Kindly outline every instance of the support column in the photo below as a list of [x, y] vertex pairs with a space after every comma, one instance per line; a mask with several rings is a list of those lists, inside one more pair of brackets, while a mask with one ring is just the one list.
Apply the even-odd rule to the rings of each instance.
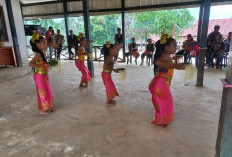
[[69, 30], [68, 17], [67, 3], [67, 0], [63, 0], [63, 4], [64, 16], [65, 25], [66, 31], [66, 41], [68, 41]]
[[15, 51], [16, 62], [18, 67], [22, 66], [22, 60], [19, 47], [18, 39], [16, 31], [15, 23], [14, 18], [12, 7], [11, 0], [5, 0], [7, 11], [10, 27], [13, 43], [14, 53]]
[[197, 39], [197, 43], [200, 43], [201, 36], [200, 38], [201, 34], [201, 30], [202, 26], [201, 28], [203, 17], [203, 4], [202, 2], [200, 6], [199, 17], [198, 26]]
[[125, 0], [121, 0], [122, 12], [122, 18], [121, 16], [122, 20], [122, 29], [123, 43], [122, 47], [123, 46], [122, 48], [123, 50], [123, 62], [125, 62], [125, 54], [126, 52], [125, 53], [126, 49], [125, 45], [126, 47], [125, 40]]
[[199, 86], [203, 86], [204, 70], [204, 64], [206, 51], [207, 37], [208, 30], [209, 18], [210, 14], [211, 0], [201, 0], [201, 4], [203, 8], [202, 11], [203, 14], [202, 15], [201, 33], [200, 38], [200, 46], [199, 59], [199, 63], [197, 75], [197, 81], [196, 85]]
[[[89, 6], [89, 0], [82, 0], [83, 6], [83, 12], [84, 20], [85, 34], [86, 40], [87, 42], [91, 40], [91, 32], [90, 21]], [[88, 56], [87, 64], [88, 62], [88, 68], [93, 78], [94, 74], [94, 69], [93, 62]], [[91, 45], [89, 45], [87, 49], [86, 50], [89, 54], [91, 51]]]

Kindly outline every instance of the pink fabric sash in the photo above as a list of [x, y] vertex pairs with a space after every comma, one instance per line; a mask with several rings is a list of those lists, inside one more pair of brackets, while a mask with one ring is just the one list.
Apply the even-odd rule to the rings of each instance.
[[155, 110], [155, 116], [152, 122], [154, 124], [167, 124], [173, 121], [174, 120], [173, 107], [173, 103], [172, 96], [168, 83], [167, 78], [156, 76], [158, 77], [153, 78], [153, 79], [149, 85], [149, 91], [151, 92], [152, 96], [152, 100]]
[[91, 75], [89, 71], [86, 66], [85, 67], [84, 61], [79, 60], [77, 59], [75, 63], [77, 68], [79, 69], [80, 72], [81, 70], [82, 75], [81, 79], [81, 83], [88, 83], [91, 79]]
[[109, 100], [113, 100], [116, 96], [120, 96], [119, 95], [112, 80], [111, 74], [105, 73], [107, 72], [102, 72], [102, 76], [103, 82], [106, 88], [107, 99]]
[[44, 111], [51, 109], [54, 105], [53, 99], [53, 95], [50, 85], [49, 80], [49, 76], [47, 75], [42, 75], [38, 73], [34, 73], [34, 77], [36, 88], [38, 99], [38, 106], [39, 110]]

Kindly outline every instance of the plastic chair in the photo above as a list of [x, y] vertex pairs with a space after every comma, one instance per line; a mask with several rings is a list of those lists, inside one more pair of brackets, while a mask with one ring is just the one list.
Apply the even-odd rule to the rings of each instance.
[[[229, 55], [223, 52], [223, 55], [220, 62], [219, 63], [219, 67], [221, 71], [223, 64], [224, 66], [224, 69], [226, 65], [227, 67], [227, 58], [228, 60], [227, 55]], [[211, 67], [212, 61], [210, 61], [209, 65], [209, 69]], [[217, 57], [213, 56], [215, 57], [212, 58], [217, 60]], [[224, 61], [224, 64], [223, 63]]]
[[127, 66], [129, 62], [132, 64], [132, 54], [129, 52], [128, 51], [125, 55], [127, 59]]
[[228, 53], [225, 52], [223, 55], [222, 59], [220, 63], [220, 68], [221, 70], [223, 65], [224, 67], [224, 69], [227, 65], [228, 61]]
[[146, 65], [150, 66], [151, 65], [153, 64], [153, 53], [152, 56], [150, 58], [150, 63], [149, 65], [148, 60], [149, 58], [147, 54], [146, 58]]

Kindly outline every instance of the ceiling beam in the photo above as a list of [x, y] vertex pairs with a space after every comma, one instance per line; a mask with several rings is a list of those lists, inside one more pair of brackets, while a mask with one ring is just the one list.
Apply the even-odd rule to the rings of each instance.
[[199, 1], [191, 1], [189, 2], [172, 3], [165, 4], [153, 5], [143, 6], [129, 7], [125, 7], [126, 12], [127, 11], [132, 10], [136, 10], [149, 9], [162, 8], [177, 7], [185, 6], [196, 5], [200, 5], [201, 2]]
[[[190, 2], [172, 3], [165, 4], [153, 5], [143, 6], [129, 7], [125, 7], [124, 10], [127, 11], [145, 10], [148, 9], [157, 9], [155, 8], [163, 9], [173, 7], [171, 8], [175, 7], [190, 6], [199, 5], [200, 6], [201, 1], [190, 1]], [[103, 12], [111, 12], [122, 11], [122, 8], [114, 8], [110, 9], [104, 9], [90, 10], [90, 13]], [[41, 14], [26, 15], [23, 15], [23, 17], [35, 17], [44, 16], [61, 15], [65, 13], [61, 12], [57, 13]], [[42, 2], [38, 3], [26, 4], [22, 5], [22, 7], [24, 6], [28, 6], [43, 5], [48, 4], [48, 2]], [[232, 2], [232, 0], [212, 0], [212, 3], [225, 2]], [[50, 4], [53, 4], [63, 2], [63, 0], [59, 0], [55, 1], [49, 1]], [[83, 11], [69, 11], [68, 14], [83, 13]], [[67, 0], [67, 2], [74, 1], [83, 1], [81, 0]]]
[[[53, 4], [60, 3], [62, 2], [63, 4], [63, 0], [57, 0], [55, 1], [49, 1], [43, 2], [29, 3], [26, 4], [21, 2], [22, 3], [22, 7], [32, 6], [41, 5]], [[67, 2], [78, 1], [82, 1], [80, 0], [67, 0]]]
[[47, 16], [51, 16], [60, 15], [64, 15], [64, 13], [62, 12], [60, 13], [56, 13], [42, 14], [37, 14], [27, 15], [23, 15], [23, 18], [28, 17], [34, 17]]

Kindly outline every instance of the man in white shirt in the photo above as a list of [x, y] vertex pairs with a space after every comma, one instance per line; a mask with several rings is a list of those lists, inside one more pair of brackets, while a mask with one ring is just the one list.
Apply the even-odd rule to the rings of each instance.
[[57, 53], [56, 56], [57, 60], [60, 60], [60, 55], [62, 50], [62, 46], [65, 41], [64, 38], [64, 36], [60, 34], [60, 30], [58, 28], [57, 33], [55, 37], [55, 42], [58, 46], [59, 45], [57, 49]]

